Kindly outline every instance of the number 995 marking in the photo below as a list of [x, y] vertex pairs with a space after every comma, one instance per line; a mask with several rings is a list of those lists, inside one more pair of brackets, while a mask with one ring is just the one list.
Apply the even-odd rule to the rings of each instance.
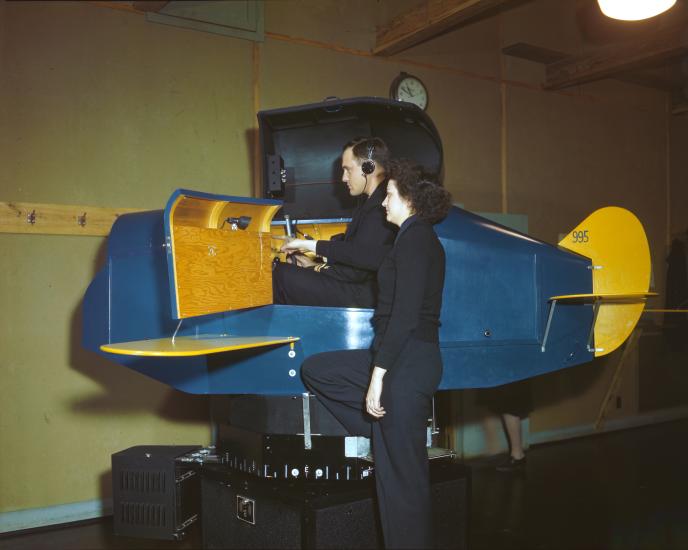
[[584, 243], [589, 241], [589, 239], [588, 230], [582, 230], [578, 231], [573, 231], [572, 235], [574, 244], [575, 243]]

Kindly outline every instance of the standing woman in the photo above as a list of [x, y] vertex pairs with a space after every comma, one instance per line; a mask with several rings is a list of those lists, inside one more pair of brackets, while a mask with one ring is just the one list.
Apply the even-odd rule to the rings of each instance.
[[378, 303], [373, 319], [375, 337], [371, 349], [328, 352], [309, 357], [302, 366], [302, 376], [306, 385], [347, 429], [353, 435], [372, 436], [377, 494], [384, 540], [386, 548], [431, 548], [433, 543], [430, 488], [426, 440], [427, 419], [431, 414], [431, 400], [441, 378], [442, 368], [438, 334], [445, 268], [444, 251], [431, 225], [445, 217], [451, 205], [451, 197], [445, 189], [435, 182], [420, 176], [417, 170], [399, 170], [401, 164], [391, 167], [386, 197], [383, 203], [388, 221], [400, 227], [393, 247], [380, 266], [378, 273]]

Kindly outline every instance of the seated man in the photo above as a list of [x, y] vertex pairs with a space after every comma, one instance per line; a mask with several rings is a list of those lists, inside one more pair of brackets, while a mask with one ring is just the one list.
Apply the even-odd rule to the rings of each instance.
[[[282, 263], [276, 264], [273, 274], [273, 295], [275, 304], [374, 308], [376, 301], [376, 271], [385, 255], [393, 243], [396, 233], [396, 227], [386, 221], [386, 214], [381, 205], [386, 196], [386, 174], [389, 162], [389, 152], [385, 143], [379, 138], [358, 138], [344, 145], [342, 157], [342, 180], [347, 186], [351, 195], [362, 197], [342, 238], [330, 240], [310, 240], [294, 239], [287, 242], [282, 249], [298, 259], [299, 265]], [[319, 256], [327, 258], [327, 263], [314, 263], [297, 252], [313, 251]]]

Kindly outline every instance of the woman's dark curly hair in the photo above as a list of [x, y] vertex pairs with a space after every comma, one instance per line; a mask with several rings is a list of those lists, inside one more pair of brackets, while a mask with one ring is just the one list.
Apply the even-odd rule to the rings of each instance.
[[418, 217], [434, 224], [445, 218], [452, 205], [451, 195], [439, 182], [435, 175], [423, 171], [421, 167], [406, 159], [394, 159], [389, 163], [388, 178], [395, 181], [397, 190], [400, 196], [409, 203], [413, 211]]

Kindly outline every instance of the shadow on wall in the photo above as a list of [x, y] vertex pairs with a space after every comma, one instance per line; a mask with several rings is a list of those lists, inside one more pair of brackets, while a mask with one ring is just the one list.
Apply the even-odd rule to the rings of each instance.
[[[605, 376], [605, 367], [609, 364], [615, 365], [620, 349], [611, 354], [570, 369], [565, 369], [542, 375], [531, 379], [531, 399], [533, 395], [533, 381], [538, 384], [556, 388], [557, 392], [538, 392], [536, 406], [541, 407], [555, 404], [560, 401], [571, 399], [584, 394], [597, 383], [600, 377]], [[496, 415], [495, 411], [491, 410], [485, 397], [489, 389], [475, 389], [473, 390], [463, 390], [463, 398], [472, 405], [464, 408], [463, 423], [480, 423], [487, 417]]]
[[108, 469], [107, 471], [102, 472], [99, 478], [99, 491], [100, 497], [103, 501], [107, 501], [111, 499], [113, 495], [112, 478], [112, 470]]
[[[73, 411], [83, 414], [110, 416], [114, 413], [122, 414], [148, 412], [161, 418], [178, 422], [208, 424], [210, 419], [208, 401], [206, 397], [186, 394], [167, 387], [160, 383], [135, 372], [108, 361], [104, 358], [82, 347], [82, 326], [83, 322], [82, 301], [76, 306], [71, 318], [70, 343], [70, 366], [80, 373], [97, 382], [102, 388], [101, 392], [85, 398], [75, 398], [70, 405]], [[104, 240], [96, 256], [93, 277], [105, 265], [107, 254], [107, 242]]]
[[257, 198], [262, 195], [262, 190], [258, 188], [258, 184], [261, 180], [262, 165], [257, 157], [260, 155], [260, 145], [256, 149], [256, 144], [259, 137], [259, 131], [255, 128], [246, 129], [245, 136], [246, 144], [249, 155], [250, 162], [249, 171], [251, 185], [250, 186], [250, 196]]
[[[508, 412], [527, 418], [527, 410], [536, 411], [536, 409], [552, 405], [560, 401], [573, 400], [577, 397], [585, 394], [593, 387], [599, 384], [599, 379], [616, 364], [615, 353], [598, 359], [589, 363], [547, 374], [518, 383], [513, 390], [495, 393], [490, 388], [482, 389], [471, 389], [439, 393], [437, 397], [437, 411], [439, 424], [444, 434], [443, 442], [446, 446], [455, 448], [464, 458], [485, 455], [494, 455], [506, 450], [506, 441], [499, 412]], [[510, 406], [517, 409], [509, 410]], [[504, 399], [512, 404], [507, 404]]]

